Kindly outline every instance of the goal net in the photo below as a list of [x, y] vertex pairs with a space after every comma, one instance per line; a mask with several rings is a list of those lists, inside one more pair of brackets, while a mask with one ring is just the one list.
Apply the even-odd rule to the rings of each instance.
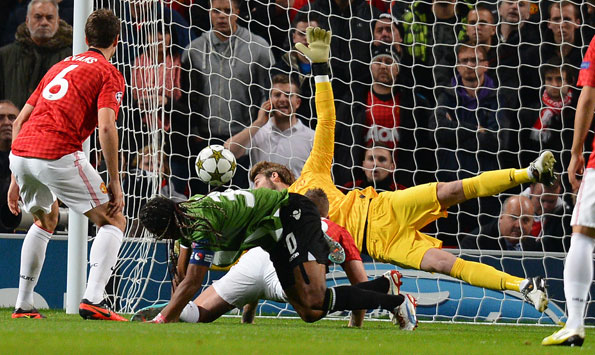
[[[419, 1], [255, 0], [247, 1], [207, 0], [96, 0], [95, 7], [110, 7], [122, 21], [121, 39], [113, 62], [126, 78], [126, 90], [119, 118], [123, 179], [128, 227], [112, 286], [109, 292], [122, 312], [132, 312], [144, 306], [168, 301], [172, 291], [167, 261], [174, 246], [152, 241], [137, 224], [138, 209], [155, 193], [182, 200], [192, 194], [210, 192], [210, 188], [198, 180], [194, 167], [195, 155], [208, 144], [221, 144], [253, 123], [258, 117], [263, 102], [269, 98], [274, 75], [285, 74], [299, 89], [299, 99], [288, 104], [305, 129], [315, 129], [314, 83], [309, 64], [292, 49], [295, 42], [304, 41], [304, 28], [314, 24], [333, 30], [330, 62], [337, 117], [333, 179], [345, 190], [373, 185], [379, 190], [390, 190], [436, 181], [449, 181], [472, 176], [487, 170], [526, 166], [545, 149], [553, 150], [561, 177], [555, 189], [524, 185], [491, 198], [475, 199], [449, 209], [449, 217], [426, 226], [424, 232], [443, 241], [444, 249], [467, 260], [480, 261], [519, 277], [542, 276], [547, 279], [551, 303], [549, 312], [539, 314], [516, 293], [491, 291], [473, 287], [453, 278], [412, 270], [400, 270], [405, 276], [403, 291], [413, 293], [421, 301], [418, 309], [421, 319], [553, 323], [562, 320], [565, 308], [562, 277], [564, 258], [571, 232], [569, 220], [575, 197], [565, 172], [569, 162], [575, 110], [580, 89], [575, 85], [582, 58], [595, 31], [593, 24], [595, 9], [591, 2], [485, 1]], [[250, 153], [239, 158], [231, 188], [249, 188], [247, 173], [258, 157], [295, 166], [302, 158], [298, 149], [309, 142], [293, 140], [290, 147], [277, 145], [271, 133], [258, 148], [255, 140], [243, 147]], [[258, 314], [296, 315], [288, 305], [261, 301]], [[397, 267], [364, 258], [367, 274], [372, 278]], [[337, 266], [328, 274], [329, 285], [348, 282], [343, 270]], [[205, 281], [205, 287], [225, 273], [212, 270]], [[595, 322], [595, 306], [589, 301], [587, 323]], [[96, 148], [91, 148], [100, 172], [106, 172]], [[516, 197], [516, 210], [504, 203], [509, 197]], [[584, 152], [591, 151], [592, 131]], [[523, 238], [503, 238], [521, 233]], [[370, 316], [386, 316], [375, 310]]]

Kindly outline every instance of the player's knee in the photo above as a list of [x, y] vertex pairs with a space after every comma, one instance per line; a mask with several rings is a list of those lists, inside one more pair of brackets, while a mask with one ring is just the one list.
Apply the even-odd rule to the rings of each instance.
[[319, 320], [324, 317], [324, 312], [319, 310], [315, 310], [310, 309], [306, 310], [302, 310], [301, 312], [298, 312], [300, 316], [300, 317], [304, 322], [311, 323], [315, 322]]
[[304, 307], [308, 310], [322, 310], [324, 302], [324, 297], [325, 293], [324, 290], [320, 290], [316, 289], [317, 290], [309, 290], [302, 298], [301, 302]]

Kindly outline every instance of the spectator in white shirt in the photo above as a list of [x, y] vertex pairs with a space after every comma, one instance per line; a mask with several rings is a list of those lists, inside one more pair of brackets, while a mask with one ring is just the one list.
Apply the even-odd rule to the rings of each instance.
[[279, 74], [272, 77], [272, 87], [269, 99], [263, 103], [256, 119], [251, 125], [230, 138], [225, 142], [225, 146], [238, 158], [249, 152], [252, 165], [264, 160], [286, 165], [298, 177], [312, 148], [314, 131], [303, 124], [296, 116], [296, 112], [302, 102], [299, 96], [299, 87], [297, 82], [291, 82], [289, 75]]

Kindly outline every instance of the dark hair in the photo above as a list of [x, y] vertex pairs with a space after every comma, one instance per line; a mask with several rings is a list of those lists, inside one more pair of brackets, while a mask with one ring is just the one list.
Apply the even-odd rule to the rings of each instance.
[[542, 79], [545, 81], [545, 77], [547, 73], [554, 72], [559, 73], [566, 72], [567, 78], [573, 86], [577, 77], [577, 70], [569, 64], [564, 64], [560, 57], [554, 56], [541, 65], [540, 71]]
[[[240, 9], [241, 5], [241, 1], [239, 0], [228, 0], [232, 3], [232, 7], [234, 7], [236, 9]], [[211, 6], [214, 0], [210, 0], [209, 2]]]
[[316, 206], [322, 218], [323, 217], [327, 217], [329, 212], [329, 202], [328, 198], [326, 194], [323, 189], [317, 188], [313, 188], [315, 189], [310, 189], [303, 195], [312, 201]]
[[156, 196], [148, 201], [147, 203], [140, 208], [139, 215], [139, 220], [140, 222], [148, 232], [154, 235], [156, 239], [171, 239], [173, 230], [176, 226], [176, 204], [173, 200], [160, 196]]
[[[466, 19], [467, 24], [468, 22], [469, 13], [472, 11], [474, 11], [479, 14], [480, 11], [486, 11], [490, 13], [493, 22], [491, 23], [492, 25], [495, 24], [496, 20], [496, 18], [494, 14], [491, 10], [490, 8], [485, 5], [481, 4], [477, 4], [474, 8], [471, 8], [467, 14]], [[479, 20], [479, 16], [478, 14], [478, 18]]]
[[575, 18], [581, 20], [580, 11], [579, 7], [577, 5], [570, 1], [566, 0], [563, 0], [559, 2], [552, 2], [548, 7], [548, 16], [551, 17], [551, 11], [554, 6], [558, 7], [560, 10], [560, 13], [564, 7], [571, 6], [573, 7], [574, 13]]
[[476, 56], [480, 53], [483, 54], [483, 60], [488, 60], [488, 51], [485, 45], [478, 45], [473, 42], [469, 41], [464, 43], [457, 45], [456, 49], [457, 57], [457, 62], [458, 60], [458, 56], [462, 50], [470, 49], [473, 50]]
[[260, 174], [262, 174], [269, 179], [275, 171], [279, 176], [282, 182], [287, 185], [291, 185], [295, 182], [295, 178], [293, 174], [286, 166], [276, 163], [265, 161], [261, 161], [253, 166], [250, 171], [249, 178], [250, 176], [250, 181], [254, 181], [255, 177]]
[[4, 100], [0, 100], [0, 104], [4, 104], [11, 105], [18, 109], [18, 108], [12, 101], [7, 99], [2, 99]]
[[320, 17], [318, 14], [311, 12], [306, 12], [298, 11], [292, 23], [292, 28], [295, 29], [298, 23], [303, 22], [309, 23], [310, 22], [317, 22], [320, 27], [321, 25]]
[[279, 73], [281, 74], [277, 74], [272, 77], [272, 85], [279, 84], [289, 84], [294, 86], [297, 94], [300, 94], [300, 88], [299, 81], [294, 78], [289, 76], [290, 75]]
[[105, 48], [109, 48], [120, 33], [120, 21], [110, 9], [98, 9], [89, 15], [85, 27], [85, 33], [89, 47]]
[[162, 196], [156, 196], [149, 200], [139, 211], [139, 221], [145, 228], [149, 232], [158, 240], [165, 239], [177, 239], [192, 235], [192, 231], [200, 231], [207, 232], [210, 238], [209, 243], [214, 246], [218, 245], [222, 236], [220, 232], [216, 231], [208, 219], [195, 214], [191, 211], [199, 209], [216, 209], [225, 216], [225, 211], [217, 205], [205, 199], [206, 196], [196, 195], [197, 197], [184, 202], [177, 203], [170, 199]]

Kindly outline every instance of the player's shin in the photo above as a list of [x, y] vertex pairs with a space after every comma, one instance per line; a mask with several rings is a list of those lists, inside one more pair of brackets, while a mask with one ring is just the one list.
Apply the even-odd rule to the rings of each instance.
[[507, 190], [522, 183], [530, 182], [529, 176], [526, 171], [526, 169], [504, 169], [502, 170], [497, 170], [484, 172], [477, 176], [470, 178], [462, 179], [463, 189], [465, 197], [468, 199], [480, 197], [492, 196]]
[[595, 239], [589, 237], [578, 233], [573, 233], [571, 241], [571, 245], [566, 260], [564, 270], [564, 291], [567, 302], [568, 318], [565, 326], [570, 329], [577, 329], [584, 326], [584, 312], [589, 296], [589, 291], [593, 277], [593, 268], [592, 257], [595, 246]]
[[507, 290], [520, 291], [520, 283], [524, 280], [498, 270], [488, 265], [464, 260], [460, 258], [457, 258], [450, 272], [450, 276], [460, 279], [474, 286], [496, 290]]
[[34, 308], [33, 299], [33, 291], [38, 281], [44, 262], [47, 245], [52, 235], [53, 234], [33, 224], [30, 228], [23, 242], [21, 253], [21, 262], [20, 271], [19, 290], [16, 303], [16, 309], [30, 310]]
[[325, 298], [323, 307], [330, 312], [346, 310], [374, 309], [379, 307], [391, 311], [404, 302], [404, 295], [391, 295], [367, 290], [352, 286], [335, 286], [326, 290]]
[[122, 243], [123, 237], [123, 232], [117, 227], [110, 225], [103, 225], [99, 230], [92, 245], [90, 253], [90, 270], [87, 287], [83, 298], [93, 303], [98, 303], [102, 301], [105, 287], [112, 273], [117, 260], [118, 252]]

